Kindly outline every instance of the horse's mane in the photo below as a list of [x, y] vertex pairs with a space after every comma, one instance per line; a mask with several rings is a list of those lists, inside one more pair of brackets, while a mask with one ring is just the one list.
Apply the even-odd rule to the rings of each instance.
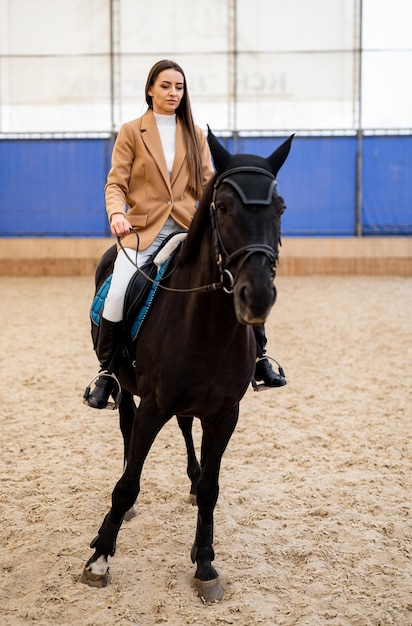
[[179, 265], [182, 265], [193, 260], [198, 254], [201, 242], [204, 236], [205, 232], [210, 226], [210, 206], [213, 195], [213, 189], [217, 174], [209, 181], [209, 182], [205, 189], [196, 211], [183, 246], [179, 256]]

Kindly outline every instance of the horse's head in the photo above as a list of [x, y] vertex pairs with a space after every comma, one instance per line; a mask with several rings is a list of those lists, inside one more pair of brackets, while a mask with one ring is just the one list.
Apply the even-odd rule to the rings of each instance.
[[217, 173], [211, 207], [212, 224], [214, 229], [216, 254], [226, 291], [233, 292], [235, 312], [239, 322], [256, 325], [265, 321], [275, 301], [276, 291], [273, 281], [275, 276], [280, 240], [281, 216], [285, 208], [284, 201], [278, 194], [276, 188], [276, 176], [288, 155], [293, 137], [293, 134], [267, 158], [245, 154], [231, 155], [220, 143], [209, 129], [208, 140]]

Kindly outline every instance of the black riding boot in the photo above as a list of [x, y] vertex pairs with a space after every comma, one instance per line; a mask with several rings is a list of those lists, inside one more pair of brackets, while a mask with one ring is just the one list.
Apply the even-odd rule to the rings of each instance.
[[100, 371], [94, 387], [90, 392], [89, 386], [86, 390], [84, 397], [85, 401], [91, 408], [102, 409], [106, 408], [111, 394], [116, 394], [118, 385], [112, 374], [115, 372], [119, 358], [121, 343], [123, 322], [113, 322], [101, 317], [99, 332], [96, 348], [96, 353], [100, 363]]
[[263, 381], [264, 385], [268, 387], [280, 387], [286, 385], [287, 383], [283, 370], [280, 370], [279, 374], [274, 371], [270, 362], [266, 355], [265, 347], [267, 342], [264, 325], [254, 326], [253, 328], [256, 340], [257, 358], [254, 377], [256, 381]]

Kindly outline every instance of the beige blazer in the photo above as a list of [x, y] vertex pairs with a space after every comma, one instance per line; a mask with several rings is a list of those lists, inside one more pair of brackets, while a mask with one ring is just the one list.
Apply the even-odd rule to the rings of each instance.
[[[186, 153], [180, 120], [177, 117], [175, 157], [171, 175], [169, 175], [159, 133], [153, 112], [149, 110], [142, 117], [126, 123], [121, 127], [112, 153], [112, 166], [108, 176], [105, 191], [106, 208], [109, 220], [114, 213], [124, 213], [131, 224], [138, 230], [140, 238], [139, 249], [144, 250], [153, 242], [170, 215], [184, 229], [188, 229], [196, 208], [196, 199], [188, 188], [189, 173], [185, 157]], [[211, 161], [210, 151], [204, 134], [200, 128], [196, 127], [202, 155], [204, 187], [214, 173]], [[122, 246], [136, 248], [137, 239], [134, 233], [122, 237]]]

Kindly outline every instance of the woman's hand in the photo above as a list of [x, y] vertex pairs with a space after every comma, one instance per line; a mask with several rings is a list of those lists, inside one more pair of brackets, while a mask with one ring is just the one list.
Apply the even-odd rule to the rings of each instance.
[[110, 225], [110, 229], [112, 234], [116, 237], [120, 238], [132, 231], [132, 227], [130, 223], [124, 215], [120, 213], [116, 213], [112, 215]]

